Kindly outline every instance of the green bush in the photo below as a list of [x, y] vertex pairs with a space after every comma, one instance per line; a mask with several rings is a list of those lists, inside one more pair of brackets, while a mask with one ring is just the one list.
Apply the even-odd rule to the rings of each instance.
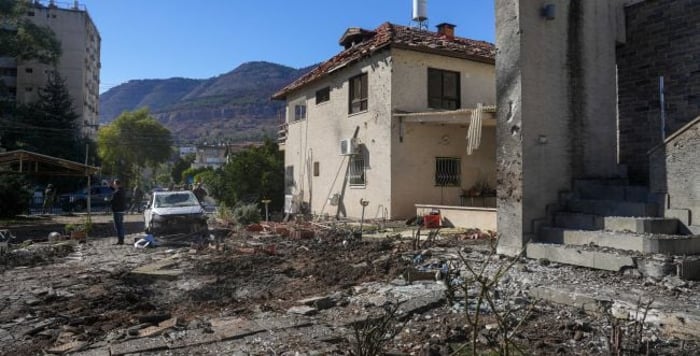
[[28, 212], [31, 196], [31, 192], [27, 187], [26, 182], [22, 176], [11, 174], [6, 175], [0, 175], [0, 217], [5, 218]]
[[232, 214], [234, 219], [238, 224], [243, 225], [247, 225], [260, 222], [261, 218], [260, 210], [257, 204], [253, 203], [249, 204], [240, 204], [234, 207]]

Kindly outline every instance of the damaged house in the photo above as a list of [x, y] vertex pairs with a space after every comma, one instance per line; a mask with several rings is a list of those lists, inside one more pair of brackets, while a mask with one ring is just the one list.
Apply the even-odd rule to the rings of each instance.
[[496, 142], [495, 119], [495, 48], [493, 44], [454, 36], [455, 25], [444, 23], [437, 26], [437, 32], [385, 23], [373, 30], [350, 28], [340, 38], [341, 52], [273, 95], [273, 99], [286, 100], [286, 118], [280, 134], [280, 147], [285, 151], [287, 210], [333, 217], [392, 219], [413, 217], [426, 211], [440, 210], [445, 221], [461, 226], [495, 229]]

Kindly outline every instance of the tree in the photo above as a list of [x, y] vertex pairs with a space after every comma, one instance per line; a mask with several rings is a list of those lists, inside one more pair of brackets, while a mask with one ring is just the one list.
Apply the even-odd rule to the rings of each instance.
[[28, 190], [26, 182], [22, 175], [8, 174], [0, 175], [0, 217], [11, 217], [22, 213], [26, 213], [28, 209], [31, 196], [31, 192]]
[[279, 210], [283, 207], [284, 187], [284, 158], [276, 143], [267, 137], [261, 147], [252, 147], [235, 154], [222, 170], [220, 179], [213, 179], [214, 187], [210, 186], [211, 194], [227, 206], [233, 206], [239, 202], [249, 203], [253, 202], [258, 203], [264, 199], [271, 199], [270, 209]]
[[173, 141], [170, 131], [149, 114], [149, 110], [145, 108], [131, 112], [124, 112], [111, 123], [99, 129], [97, 142], [98, 148], [98, 155], [101, 159], [104, 166], [114, 174], [122, 176], [125, 182], [131, 177], [139, 176], [142, 169], [148, 166], [156, 169], [158, 165], [166, 161], [171, 157]]
[[195, 159], [195, 154], [189, 154], [183, 157], [179, 157], [174, 164], [171, 171], [171, 177], [174, 183], [178, 184], [182, 183], [183, 179], [183, 172], [189, 168]]
[[80, 137], [76, 122], [79, 116], [74, 112], [72, 105], [72, 99], [65, 84], [64, 79], [55, 71], [49, 74], [46, 86], [39, 90], [39, 98], [36, 102], [20, 106], [16, 110], [14, 117], [10, 122], [11, 127], [7, 135], [7, 145], [9, 149], [16, 149], [21, 148], [76, 161], [82, 161], [84, 156], [84, 144], [89, 141]]
[[50, 28], [43, 26], [39, 26], [33, 23], [25, 16], [27, 12], [34, 5], [22, 0], [0, 0], [0, 42], [0, 46], [4, 56], [13, 57], [21, 62], [31, 60], [37, 60], [42, 63], [49, 64], [56, 64], [61, 56], [61, 43], [56, 37], [54, 32]]

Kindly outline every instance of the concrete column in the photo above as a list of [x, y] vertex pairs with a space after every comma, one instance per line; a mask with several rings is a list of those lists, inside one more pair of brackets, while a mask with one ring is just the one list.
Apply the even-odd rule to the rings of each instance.
[[[527, 0], [496, 0], [497, 43], [496, 72], [498, 113], [497, 118], [498, 229], [500, 236], [498, 252], [511, 255], [519, 253], [529, 239], [535, 238], [538, 222], [548, 222], [547, 207], [558, 202], [559, 192], [570, 190], [574, 178], [611, 177], [617, 174], [616, 150], [615, 42], [616, 34], [615, 7], [606, 0], [532, 1]], [[547, 4], [555, 6], [545, 14], [541, 9]]]

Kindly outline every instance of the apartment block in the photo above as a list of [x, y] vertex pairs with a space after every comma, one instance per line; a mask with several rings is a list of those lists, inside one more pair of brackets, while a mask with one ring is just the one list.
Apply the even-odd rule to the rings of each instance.
[[[97, 131], [99, 106], [100, 58], [101, 39], [98, 31], [84, 5], [80, 4], [76, 1], [70, 4], [61, 3], [54, 1], [30, 1], [27, 8], [26, 17], [39, 26], [46, 26], [53, 30], [62, 46], [62, 55], [57, 65], [57, 70], [63, 78], [73, 101], [73, 109], [79, 116], [77, 126], [83, 135], [94, 137]], [[9, 89], [18, 104], [28, 103], [37, 100], [39, 89], [46, 85], [49, 72], [53, 70], [52, 65], [43, 64], [36, 61], [19, 61], [14, 58], [0, 57], [0, 78]]]

